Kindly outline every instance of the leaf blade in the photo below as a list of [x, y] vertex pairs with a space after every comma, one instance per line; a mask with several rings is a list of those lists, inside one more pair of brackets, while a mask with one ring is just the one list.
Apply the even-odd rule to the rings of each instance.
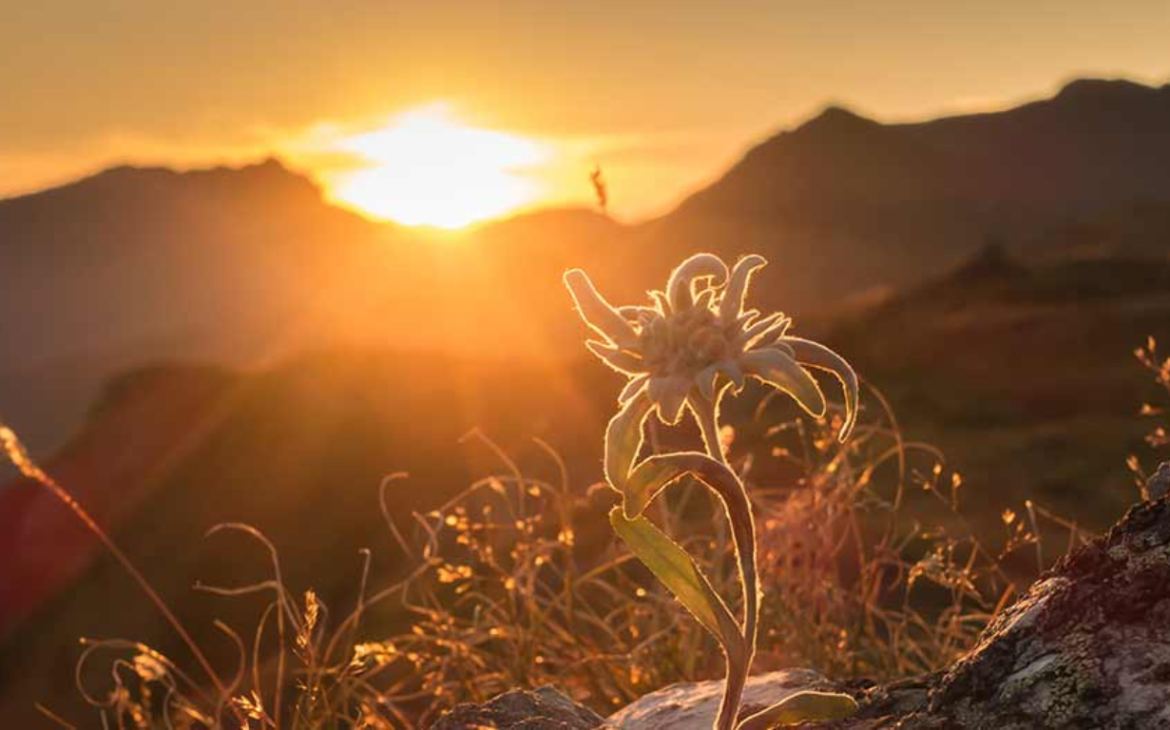
[[802, 691], [789, 696], [780, 702], [743, 720], [738, 726], [737, 730], [770, 730], [774, 728], [798, 723], [814, 721], [818, 722], [842, 719], [852, 716], [859, 709], [856, 701], [849, 695], [841, 693], [812, 691]]
[[644, 517], [628, 519], [619, 505], [610, 512], [610, 520], [614, 530], [637, 558], [641, 561], [699, 623], [719, 640], [730, 661], [741, 661], [746, 651], [739, 627], [727, 606], [714, 590], [693, 559], [673, 540]]

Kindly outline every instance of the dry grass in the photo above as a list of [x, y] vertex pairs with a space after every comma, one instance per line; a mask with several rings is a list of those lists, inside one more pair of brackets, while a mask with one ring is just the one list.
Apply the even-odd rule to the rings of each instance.
[[[258, 631], [246, 641], [227, 626], [216, 624], [238, 647], [238, 668], [228, 679], [195, 677], [148, 647], [129, 641], [88, 642], [78, 667], [79, 689], [100, 715], [103, 727], [420, 728], [456, 702], [483, 700], [505, 689], [553, 684], [604, 713], [670, 682], [721, 677], [720, 653], [712, 640], [614, 539], [603, 516], [616, 495], [601, 485], [572, 485], [556, 452], [541, 442], [547, 458], [527, 474], [481, 433], [472, 435], [500, 457], [504, 473], [481, 480], [429, 514], [393, 515], [384, 498], [387, 486], [406, 475], [391, 475], [381, 489], [383, 514], [408, 564], [403, 579], [374, 593], [367, 592], [368, 558], [353, 610], [336, 618], [308, 586], [295, 590], [283, 582], [277, 548], [247, 524], [220, 525], [214, 531], [244, 532], [271, 556], [272, 574], [250, 586], [200, 588], [226, 596], [263, 595], [269, 600]], [[906, 442], [881, 394], [871, 388], [865, 400], [870, 406], [850, 443], [837, 442], [838, 415], [822, 421], [777, 419], [771, 398], [760, 401], [753, 422], [724, 433], [730, 459], [752, 494], [758, 521], [764, 601], [757, 671], [788, 666], [810, 666], [838, 679], [895, 677], [935, 669], [956, 658], [1012, 596], [1016, 584], [1084, 538], [1083, 532], [1027, 501], [1020, 513], [1004, 510], [1006, 540], [994, 550], [979, 540], [962, 517], [963, 482], [928, 445]], [[696, 482], [660, 499], [651, 516], [703, 561], [720, 594], [735, 595], [737, 583], [730, 537], [709, 491]], [[407, 628], [395, 636], [371, 636], [362, 626], [370, 614], [408, 616]], [[94, 660], [108, 663], [110, 681], [99, 689], [82, 686], [83, 667]], [[768, 483], [777, 470], [797, 475], [795, 480]], [[1025, 572], [1006, 566], [1019, 555], [1027, 556]]]
[[[1155, 337], [1150, 336], [1144, 346], [1136, 348], [1134, 354], [1139, 362], [1152, 376], [1153, 383], [1164, 393], [1164, 403], [1170, 404], [1170, 358], [1160, 355]], [[1146, 436], [1146, 442], [1153, 450], [1163, 450], [1170, 445], [1170, 435], [1164, 421], [1167, 411], [1166, 405], [1159, 406], [1151, 403], [1143, 403], [1140, 410], [1141, 417], [1159, 419]], [[1148, 499], [1147, 484], [1150, 474], [1142, 465], [1142, 461], [1135, 453], [1127, 458], [1127, 463], [1135, 483], [1143, 499]]]

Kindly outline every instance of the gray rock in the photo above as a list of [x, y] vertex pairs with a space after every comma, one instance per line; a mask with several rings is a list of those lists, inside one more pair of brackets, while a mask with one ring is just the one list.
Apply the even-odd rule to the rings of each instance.
[[1155, 500], [1160, 499], [1170, 493], [1170, 460], [1160, 464], [1157, 470], [1147, 481], [1147, 492], [1150, 500]]
[[863, 709], [854, 719], [827, 727], [856, 729], [895, 728], [902, 730], [965, 728], [1004, 730], [1083, 728], [1170, 728], [1170, 503], [1165, 499], [1136, 505], [1107, 534], [1067, 556], [983, 632], [975, 648], [944, 672], [918, 680], [918, 686], [909, 690], [893, 685], [880, 686], [858, 696]]
[[928, 714], [953, 720], [965, 726], [1011, 730], [1027, 728], [1170, 728], [1170, 503], [1164, 499], [1135, 506], [1108, 534], [1068, 556], [986, 629], [976, 647], [946, 672], [931, 693]]
[[[723, 680], [692, 683], [679, 683], [646, 695], [608, 718], [609, 724], [621, 730], [710, 730], [718, 711], [723, 689]], [[822, 676], [810, 670], [796, 669], [777, 671], [749, 678], [745, 688], [741, 718], [764, 709], [799, 691], [809, 689], [830, 690], [833, 686]]]
[[604, 719], [590, 710], [574, 702], [551, 687], [543, 687], [533, 691], [514, 690], [500, 695], [484, 704], [463, 704], [446, 713], [431, 726], [429, 730], [597, 730], [605, 725]]

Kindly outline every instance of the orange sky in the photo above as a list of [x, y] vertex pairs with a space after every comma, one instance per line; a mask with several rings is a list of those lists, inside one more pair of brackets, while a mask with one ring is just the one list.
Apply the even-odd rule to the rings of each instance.
[[[320, 179], [335, 197], [368, 201], [357, 205], [409, 222], [434, 222], [432, 189], [450, 191], [449, 224], [525, 207], [591, 200], [587, 174], [595, 160], [607, 171], [614, 214], [629, 220], [661, 212], [732, 162], [750, 142], [810, 115], [826, 102], [838, 102], [879, 119], [892, 120], [1003, 106], [1050, 93], [1073, 75], [1118, 75], [1161, 83], [1170, 71], [1165, 49], [1170, 33], [1170, 3], [1160, 0], [1105, 3], [1080, 1], [1015, 3], [861, 2], [534, 2], [399, 2], [364, 0], [165, 3], [142, 0], [111, 2], [46, 0], [17, 7], [8, 0], [0, 24], [0, 195], [26, 191], [122, 161], [184, 166], [249, 160], [273, 152]], [[395, 163], [404, 148], [437, 163], [426, 171]], [[413, 136], [377, 135], [405, 121]]]

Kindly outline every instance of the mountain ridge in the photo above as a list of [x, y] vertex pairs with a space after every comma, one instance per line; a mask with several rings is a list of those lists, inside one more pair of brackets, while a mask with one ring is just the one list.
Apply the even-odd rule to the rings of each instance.
[[[957, 266], [993, 236], [1013, 248], [1063, 252], [1069, 241], [1155, 254], [1166, 246], [1141, 221], [1160, 221], [1170, 209], [1170, 85], [1156, 87], [1121, 81], [1072, 81], [1052, 97], [1002, 111], [886, 125], [835, 105], [755, 146], [724, 175], [664, 217], [628, 226], [588, 208], [530, 211], [450, 235], [373, 221], [330, 203], [315, 183], [272, 157], [252, 165], [175, 170], [122, 165], [67, 185], [0, 201], [0, 307], [17, 315], [0, 320], [0, 339], [20, 354], [0, 364], [0, 389], [0, 405], [46, 449], [59, 442], [105, 377], [157, 359], [190, 359], [247, 367], [308, 347], [345, 341], [448, 353], [506, 352], [517, 358], [561, 357], [576, 350], [577, 332], [564, 326], [570, 307], [559, 280], [566, 268], [584, 267], [613, 301], [642, 301], [647, 287], [661, 285], [675, 261], [707, 249], [729, 260], [753, 251], [776, 262], [757, 291], [762, 306], [804, 315], [909, 285]], [[56, 399], [69, 402], [53, 409], [36, 406]], [[29, 386], [30, 373], [47, 384]], [[1130, 213], [1138, 199], [1147, 211]]]

